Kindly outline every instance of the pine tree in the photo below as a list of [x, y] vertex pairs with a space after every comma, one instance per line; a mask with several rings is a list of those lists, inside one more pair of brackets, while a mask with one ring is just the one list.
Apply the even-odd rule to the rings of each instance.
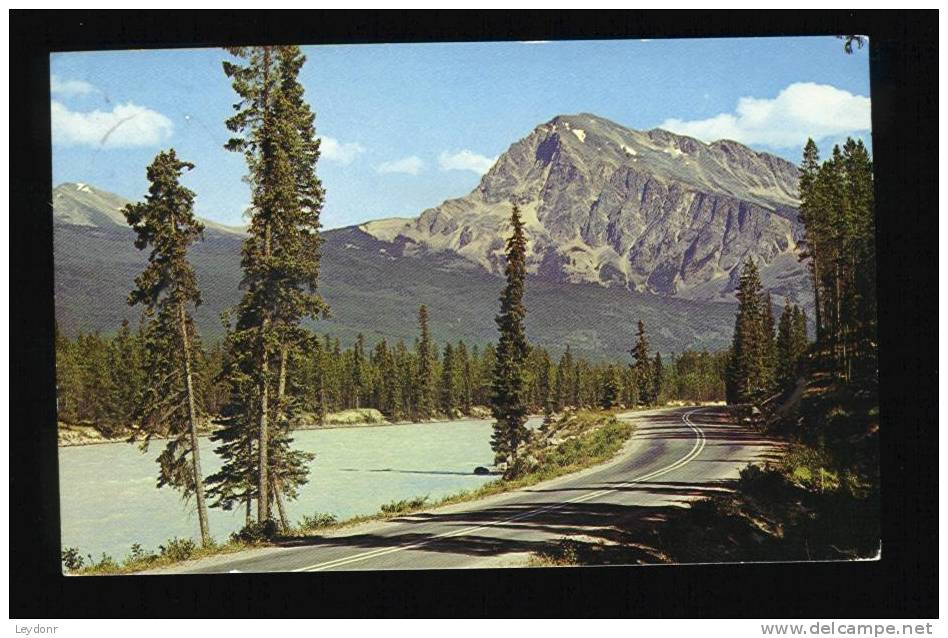
[[757, 267], [752, 258], [748, 259], [742, 268], [737, 295], [739, 304], [727, 373], [727, 395], [729, 403], [752, 403], [764, 399], [773, 390], [774, 382], [772, 362], [773, 336], [768, 318], [767, 298], [763, 291]]
[[[241, 406], [256, 416], [255, 425], [243, 418], [244, 427], [255, 427], [257, 454], [256, 466], [258, 522], [269, 521], [273, 487], [290, 495], [306, 471], [300, 464], [303, 456], [289, 451], [288, 412], [295, 404], [294, 397], [285, 395], [288, 366], [306, 339], [299, 325], [303, 318], [316, 318], [327, 310], [317, 290], [320, 251], [319, 220], [324, 194], [314, 169], [319, 158], [319, 141], [315, 138], [314, 117], [303, 97], [303, 89], [297, 78], [305, 58], [296, 46], [230, 48], [243, 63], [224, 62], [224, 70], [240, 100], [226, 126], [236, 135], [227, 143], [226, 149], [243, 153], [247, 162], [252, 195], [249, 231], [242, 255], [244, 297], [240, 302], [235, 330], [245, 333], [230, 339], [233, 345], [251, 352], [253, 364], [241, 373], [250, 375], [256, 387], [251, 403], [240, 401]], [[241, 378], [233, 383], [241, 386], [246, 380]], [[246, 353], [234, 353], [241, 360]]]
[[800, 181], [800, 219], [804, 226], [804, 243], [813, 278], [815, 298], [817, 349], [834, 372], [843, 380], [850, 380], [854, 372], [874, 377], [876, 368], [876, 315], [875, 230], [871, 158], [860, 140], [847, 139], [842, 148], [835, 146], [829, 159], [820, 164], [814, 144], [808, 142], [805, 148]]
[[812, 138], [808, 138], [803, 153], [803, 157], [800, 167], [799, 190], [801, 202], [799, 209], [799, 218], [806, 228], [812, 229], [814, 232], [807, 232], [802, 244], [804, 249], [800, 256], [801, 260], [808, 259], [808, 267], [812, 276], [814, 295], [814, 304], [816, 315], [816, 323], [818, 338], [822, 331], [822, 306], [823, 296], [821, 287], [822, 283], [819, 263], [815, 256], [821, 251], [821, 236], [815, 229], [822, 226], [821, 213], [817, 192], [817, 181], [820, 167], [818, 149]]
[[362, 400], [366, 378], [364, 347], [364, 337], [360, 332], [353, 347], [352, 356], [350, 360], [351, 366], [351, 406], [358, 409], [362, 406]]
[[81, 391], [81, 370], [76, 357], [77, 346], [61, 331], [56, 321], [55, 329], [56, 386], [57, 400], [57, 417], [60, 421], [71, 423], [78, 420], [79, 405], [79, 398]]
[[773, 386], [776, 380], [776, 373], [778, 364], [777, 359], [777, 351], [775, 339], [776, 323], [775, 323], [772, 300], [769, 291], [764, 294], [764, 335], [765, 351], [764, 376], [768, 385]]
[[561, 410], [568, 404], [572, 405], [570, 400], [571, 396], [573, 363], [572, 356], [569, 346], [567, 346], [566, 350], [560, 359], [557, 366], [555, 387], [554, 394], [556, 409]]
[[496, 360], [493, 372], [491, 406], [493, 415], [496, 420], [491, 444], [498, 462], [507, 461], [507, 477], [513, 476], [520, 471], [517, 462], [518, 449], [527, 436], [526, 423], [528, 411], [527, 407], [525, 365], [528, 354], [528, 346], [523, 324], [525, 315], [523, 300], [526, 271], [526, 240], [519, 209], [515, 203], [512, 209], [510, 222], [512, 232], [506, 243], [506, 262], [505, 270], [506, 284], [500, 298], [501, 309], [495, 320], [500, 334], [496, 351]]
[[653, 382], [652, 389], [652, 398], [654, 403], [661, 403], [662, 394], [664, 389], [664, 377], [665, 373], [660, 352], [656, 352], [655, 358], [652, 368], [652, 378]]
[[143, 349], [138, 335], [132, 334], [128, 320], [123, 320], [117, 335], [110, 343], [109, 352], [109, 370], [113, 395], [108, 399], [111, 411], [110, 420], [119, 428], [125, 428], [133, 423], [139, 403], [139, 395], [146, 382], [143, 366]]
[[197, 335], [188, 307], [199, 304], [201, 300], [194, 271], [187, 258], [188, 246], [202, 235], [203, 226], [193, 215], [193, 193], [178, 182], [183, 171], [193, 169], [193, 164], [179, 160], [173, 149], [158, 154], [146, 172], [150, 185], [146, 201], [126, 206], [123, 213], [136, 235], [135, 246], [139, 249], [151, 248], [147, 267], [135, 280], [136, 287], [129, 295], [129, 305], [144, 305], [143, 319], [146, 323], [146, 366], [149, 383], [142, 397], [140, 412], [142, 423], [148, 433], [166, 432], [172, 436], [159, 458], [159, 486], [168, 485], [196, 498], [202, 543], [207, 546], [211, 541], [208, 525], [198, 435], [198, 401], [195, 395], [193, 367]]
[[418, 320], [420, 335], [417, 348], [417, 356], [418, 364], [415, 382], [415, 417], [420, 420], [429, 419], [433, 414], [433, 407], [434, 363], [435, 355], [431, 341], [429, 332], [427, 307], [423, 304], [419, 308]]
[[637, 334], [636, 341], [630, 352], [633, 358], [632, 366], [635, 372], [638, 389], [639, 401], [647, 405], [653, 403], [654, 399], [653, 394], [654, 386], [652, 364], [649, 353], [649, 346], [644, 324], [640, 319], [637, 325]]
[[469, 354], [464, 341], [460, 341], [457, 346], [456, 355], [460, 372], [460, 377], [459, 398], [460, 408], [465, 415], [469, 415], [473, 404], [473, 400], [475, 384], [472, 358]]
[[795, 305], [791, 330], [790, 345], [790, 349], [796, 361], [797, 367], [799, 367], [808, 349], [809, 345], [807, 330], [807, 320], [805, 311]]
[[604, 409], [611, 409], [615, 407], [619, 404], [621, 397], [621, 386], [617, 371], [615, 370], [613, 366], [609, 366], [605, 371], [605, 376], [600, 406]]
[[443, 356], [442, 371], [439, 387], [440, 399], [440, 408], [448, 418], [454, 418], [455, 412], [457, 408], [457, 396], [455, 386], [455, 358], [453, 346], [449, 342], [445, 347]]

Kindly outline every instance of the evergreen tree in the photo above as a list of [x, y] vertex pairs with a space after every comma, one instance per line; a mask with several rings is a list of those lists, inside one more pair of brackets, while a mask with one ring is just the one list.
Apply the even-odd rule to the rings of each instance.
[[69, 423], [76, 422], [79, 417], [79, 405], [81, 390], [81, 369], [77, 360], [76, 347], [60, 329], [57, 321], [55, 327], [56, 388], [57, 394], [57, 416], [58, 420]]
[[661, 403], [661, 400], [664, 387], [664, 378], [665, 372], [661, 356], [659, 352], [656, 353], [652, 370], [652, 377], [653, 381], [652, 392], [652, 398], [654, 403]]
[[605, 370], [605, 376], [602, 396], [601, 399], [601, 407], [608, 410], [614, 408], [619, 404], [621, 397], [621, 385], [617, 372], [612, 365]]
[[351, 402], [351, 406], [358, 409], [362, 406], [362, 397], [366, 383], [365, 355], [364, 354], [364, 336], [359, 332], [352, 353], [351, 362], [351, 389], [352, 395]]
[[638, 393], [639, 401], [647, 405], [653, 404], [654, 398], [653, 394], [654, 386], [652, 364], [649, 353], [649, 346], [644, 324], [640, 319], [637, 325], [637, 332], [636, 341], [630, 352], [633, 359], [632, 366], [634, 370], [638, 387]]
[[129, 305], [144, 305], [143, 319], [146, 323], [146, 366], [149, 385], [143, 392], [140, 416], [147, 433], [168, 433], [171, 437], [158, 460], [160, 467], [158, 486], [169, 485], [196, 499], [202, 543], [207, 546], [210, 542], [198, 437], [198, 401], [195, 395], [193, 368], [197, 337], [188, 306], [199, 304], [201, 300], [194, 271], [187, 258], [188, 246], [202, 235], [203, 226], [193, 215], [193, 193], [178, 183], [182, 172], [193, 168], [192, 164], [179, 160], [173, 149], [158, 154], [146, 172], [150, 185], [146, 201], [126, 206], [122, 212], [136, 234], [135, 246], [139, 249], [151, 248], [147, 267], [135, 280], [136, 287], [129, 295]]
[[436, 355], [433, 350], [429, 331], [427, 307], [423, 303], [419, 309], [418, 319], [420, 335], [417, 347], [417, 376], [415, 380], [415, 417], [420, 420], [429, 419], [433, 415], [434, 385], [434, 360]]
[[748, 259], [742, 268], [737, 295], [739, 304], [727, 374], [728, 391], [727, 395], [729, 403], [752, 403], [765, 399], [774, 387], [772, 360], [773, 336], [769, 326], [767, 302], [756, 265], [752, 259]]
[[[241, 419], [243, 426], [255, 428], [256, 444], [257, 517], [260, 522], [270, 521], [270, 500], [281, 497], [272, 493], [272, 487], [290, 495], [306, 474], [301, 455], [289, 451], [288, 412], [296, 405], [295, 397], [285, 395], [288, 367], [306, 338], [299, 325], [303, 318], [316, 318], [327, 310], [317, 290], [320, 251], [319, 218], [324, 191], [314, 171], [320, 154], [313, 124], [314, 117], [304, 99], [298, 75], [305, 58], [296, 46], [230, 48], [241, 63], [224, 62], [224, 70], [240, 100], [226, 126], [235, 134], [225, 148], [245, 155], [251, 188], [251, 215], [248, 238], [244, 243], [242, 256], [244, 297], [240, 302], [235, 330], [244, 334], [235, 335], [229, 343], [250, 353], [253, 363], [232, 382], [241, 386], [249, 374], [256, 389], [250, 402], [239, 402], [256, 420]], [[234, 353], [234, 358], [243, 360], [246, 353]]]
[[444, 351], [439, 391], [440, 397], [440, 408], [446, 414], [448, 418], [454, 418], [455, 412], [457, 408], [457, 395], [455, 387], [455, 358], [453, 346], [449, 342], [445, 347]]
[[525, 313], [523, 300], [526, 271], [526, 240], [519, 209], [515, 203], [512, 209], [510, 222], [512, 232], [506, 243], [506, 262], [505, 270], [506, 284], [500, 298], [501, 309], [495, 320], [500, 334], [496, 351], [496, 360], [493, 372], [491, 406], [495, 422], [491, 445], [499, 462], [508, 461], [506, 475], [512, 476], [519, 472], [517, 452], [528, 433], [525, 425], [527, 417], [525, 365], [528, 354], [528, 346], [523, 324]]
[[772, 300], [769, 291], [764, 294], [764, 310], [765, 310], [763, 331], [764, 329], [765, 357], [765, 377], [772, 386], [776, 379], [776, 372], [778, 364], [777, 359], [777, 351], [775, 339], [776, 323], [775, 323]]
[[473, 404], [473, 400], [475, 384], [474, 375], [474, 366], [464, 341], [460, 341], [457, 346], [456, 355], [460, 372], [459, 400], [460, 408], [464, 414], [469, 415]]
[[113, 393], [109, 400], [112, 423], [120, 428], [125, 428], [132, 424], [139, 404], [139, 395], [146, 382], [143, 366], [143, 349], [138, 335], [132, 333], [127, 320], [123, 320], [117, 336], [110, 342], [109, 353], [109, 369]]
[[801, 361], [807, 348], [806, 321], [805, 315], [799, 307], [788, 303], [782, 312], [778, 326], [776, 344], [778, 355], [777, 382], [780, 388], [784, 390], [791, 390], [796, 383]]
[[847, 381], [855, 373], [875, 378], [877, 354], [876, 336], [875, 231], [872, 173], [872, 164], [867, 150], [860, 140], [847, 139], [842, 147], [834, 147], [830, 158], [820, 164], [815, 145], [809, 140], [804, 150], [800, 181], [800, 219], [804, 226], [804, 243], [814, 284], [817, 349], [831, 364], [832, 371]]
[[796, 360], [798, 366], [799, 366], [809, 347], [809, 342], [807, 332], [807, 319], [805, 311], [800, 308], [795, 306], [792, 324], [790, 342], [791, 346], [791, 350]]
[[559, 360], [556, 371], [556, 377], [554, 395], [555, 405], [557, 410], [561, 410], [567, 405], [574, 405], [570, 400], [572, 397], [572, 381], [573, 361], [569, 345], [566, 350]]

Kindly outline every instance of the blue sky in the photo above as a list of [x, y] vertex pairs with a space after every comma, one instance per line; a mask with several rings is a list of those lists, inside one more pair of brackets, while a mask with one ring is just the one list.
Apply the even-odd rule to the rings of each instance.
[[[797, 162], [803, 138], [813, 134], [824, 151], [848, 134], [869, 139], [869, 62], [866, 48], [847, 56], [838, 38], [581, 41], [526, 43], [327, 45], [303, 47], [308, 59], [301, 75], [325, 149], [317, 171], [328, 193], [322, 221], [328, 229], [382, 217], [412, 216], [448, 198], [464, 195], [475, 187], [490, 161], [540, 124], [559, 114], [590, 112], [639, 130], [663, 126], [709, 141], [726, 136]], [[225, 224], [241, 224], [249, 198], [243, 158], [222, 148], [229, 135], [223, 123], [232, 111], [234, 95], [220, 65], [229, 56], [221, 49], [168, 50], [64, 53], [51, 56], [54, 184], [82, 181], [136, 200], [146, 191], [145, 167], [160, 149], [171, 147], [197, 167], [185, 180], [196, 193], [197, 214]]]

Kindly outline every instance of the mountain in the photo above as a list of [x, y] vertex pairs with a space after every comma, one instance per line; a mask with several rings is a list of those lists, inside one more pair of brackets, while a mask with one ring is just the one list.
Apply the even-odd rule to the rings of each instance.
[[503, 270], [503, 243], [511, 201], [520, 205], [528, 234], [528, 271], [550, 281], [590, 283], [694, 300], [732, 300], [741, 262], [751, 256], [759, 263], [764, 282], [777, 299], [812, 305], [806, 273], [799, 261], [801, 228], [797, 218], [797, 169], [787, 161], [726, 139], [709, 144], [658, 129], [641, 133], [588, 113], [557, 117], [541, 125], [502, 154], [470, 194], [424, 211], [417, 219], [378, 220], [359, 227], [378, 240], [403, 244], [406, 254], [454, 253], [496, 275]]
[[[428, 306], [433, 335], [438, 341], [464, 339], [470, 344], [484, 344], [497, 340], [494, 319], [503, 282], [496, 274], [451, 251], [415, 253], [410, 243], [383, 241], [356, 227], [325, 231], [320, 285], [333, 313], [330, 320], [312, 323], [313, 329], [335, 335], [350, 343], [360, 331], [370, 343], [384, 337], [412, 343], [417, 334], [417, 309], [422, 302]], [[577, 353], [596, 358], [623, 359], [631, 343], [634, 323], [641, 318], [650, 329], [653, 347], [665, 353], [691, 348], [719, 349], [729, 344], [735, 309], [732, 304], [686, 300], [595, 284], [558, 281], [534, 274], [528, 277], [526, 329], [531, 340], [560, 352], [568, 345]], [[143, 268], [147, 255], [133, 247], [133, 233], [119, 212], [127, 200], [85, 184], [66, 183], [55, 188], [53, 199], [56, 315], [59, 325], [67, 334], [95, 331], [112, 334], [124, 318], [136, 325], [140, 312], [125, 303], [135, 277]], [[203, 240], [193, 245], [190, 253], [204, 301], [194, 315], [205, 339], [214, 340], [223, 334], [219, 314], [239, 301], [241, 230], [208, 223]]]

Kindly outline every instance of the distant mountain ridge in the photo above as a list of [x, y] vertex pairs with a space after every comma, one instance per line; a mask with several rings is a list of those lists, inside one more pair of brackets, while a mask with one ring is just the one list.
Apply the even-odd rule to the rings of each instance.
[[[331, 308], [332, 318], [310, 323], [310, 328], [351, 342], [361, 332], [370, 344], [380, 339], [415, 341], [418, 305], [428, 305], [433, 337], [440, 343], [462, 339], [472, 346], [496, 341], [495, 317], [502, 279], [452, 251], [415, 254], [408, 243], [381, 241], [356, 227], [324, 231], [319, 285]], [[531, 341], [561, 353], [568, 345], [575, 353], [595, 358], [618, 360], [626, 358], [635, 322], [641, 319], [649, 326], [653, 347], [667, 354], [689, 348], [719, 349], [729, 342], [735, 312], [733, 304], [690, 301], [584, 283], [567, 283], [530, 275], [527, 284], [527, 333]], [[128, 200], [87, 184], [66, 183], [55, 188], [53, 202], [56, 319], [61, 329], [72, 335], [80, 331], [114, 333], [124, 318], [137, 325], [141, 309], [128, 307], [126, 300], [136, 275], [144, 268], [147, 252], [133, 248], [134, 234], [119, 212]], [[204, 239], [194, 244], [188, 254], [195, 267], [203, 301], [194, 314], [203, 336], [210, 342], [222, 336], [221, 312], [236, 305], [240, 298], [242, 230], [206, 222]]]
[[402, 244], [406, 253], [447, 252], [457, 254], [495, 274], [503, 271], [503, 243], [511, 202], [520, 205], [528, 236], [528, 271], [551, 281], [591, 283], [695, 300], [732, 300], [740, 264], [749, 257], [757, 260], [765, 284], [776, 297], [808, 306], [812, 304], [804, 266], [799, 262], [801, 229], [797, 216], [797, 168], [787, 161], [726, 139], [709, 144], [660, 129], [643, 132], [629, 129], [593, 114], [559, 116], [541, 125], [502, 154], [472, 193], [424, 211], [418, 218], [381, 220], [361, 224], [360, 228], [377, 239]]
[[[128, 226], [121, 210], [130, 202], [123, 197], [80, 182], [73, 183], [67, 182], [56, 187], [53, 192], [53, 204], [55, 221], [77, 226], [100, 227], [112, 225]], [[246, 233], [246, 228], [230, 226], [202, 218], [200, 220], [209, 231], [242, 236]]]

